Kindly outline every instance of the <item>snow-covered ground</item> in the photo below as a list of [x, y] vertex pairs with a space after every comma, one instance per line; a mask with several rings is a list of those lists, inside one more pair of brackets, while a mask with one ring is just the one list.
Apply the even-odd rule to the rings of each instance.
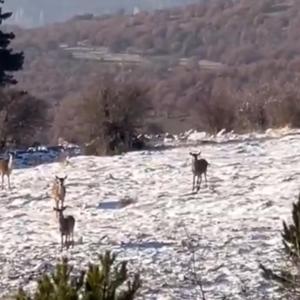
[[[45, 164], [30, 168], [17, 168], [12, 175], [12, 191], [0, 190], [0, 267], [1, 273], [0, 292], [14, 291], [21, 284], [31, 287], [39, 273], [52, 267], [61, 255], [67, 255], [73, 264], [82, 267], [88, 262], [97, 259], [97, 254], [109, 248], [120, 253], [119, 259], [126, 259], [142, 273], [143, 282], [142, 299], [197, 299], [197, 289], [192, 283], [191, 269], [193, 264], [192, 253], [185, 248], [191, 238], [196, 245], [195, 262], [196, 268], [201, 276], [209, 299], [218, 299], [225, 295], [234, 295], [231, 299], [241, 299], [241, 282], [260, 298], [273, 290], [263, 281], [258, 268], [258, 262], [273, 263], [279, 260], [281, 243], [280, 232], [283, 220], [289, 220], [292, 202], [296, 200], [299, 191], [300, 173], [300, 132], [284, 131], [271, 131], [264, 135], [252, 135], [247, 138], [235, 136], [234, 142], [229, 138], [214, 137], [219, 142], [177, 147], [162, 151], [140, 151], [112, 157], [88, 157], [80, 156], [71, 158], [69, 166], [58, 163]], [[75, 248], [60, 253], [59, 232], [53, 209], [53, 201], [50, 197], [50, 186], [55, 175], [68, 175], [66, 203], [69, 207], [64, 214], [71, 214], [76, 218], [75, 233]], [[210, 163], [208, 174], [208, 186], [204, 185], [198, 194], [191, 194], [192, 182], [190, 151], [201, 150], [203, 155]], [[119, 204], [119, 200], [130, 197], [137, 202], [122, 208]]]

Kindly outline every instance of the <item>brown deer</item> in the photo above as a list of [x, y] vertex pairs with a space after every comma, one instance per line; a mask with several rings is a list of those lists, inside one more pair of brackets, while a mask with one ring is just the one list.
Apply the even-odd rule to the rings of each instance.
[[59, 203], [61, 203], [61, 207], [63, 207], [66, 193], [66, 188], [64, 184], [64, 183], [68, 176], [62, 177], [55, 176], [54, 185], [53, 183], [52, 190], [52, 195], [54, 199], [55, 203], [57, 209], [59, 209]]
[[[57, 207], [52, 208], [59, 214], [58, 223], [59, 221], [59, 229], [61, 236], [61, 251], [63, 250], [64, 244], [68, 250], [69, 247], [70, 242], [71, 243], [73, 248], [74, 244], [74, 234], [75, 218], [71, 215], [64, 217], [63, 212], [67, 207], [62, 206], [61, 208], [55, 208]], [[65, 237], [65, 242], [64, 239], [64, 235]]]
[[[196, 186], [196, 191], [197, 193], [200, 189], [201, 184], [202, 180], [202, 174], [204, 174], [206, 184], [207, 182], [207, 168], [209, 164], [205, 159], [199, 159], [198, 157], [200, 156], [201, 152], [197, 153], [194, 153], [190, 152], [190, 154], [193, 158], [192, 164], [193, 182], [192, 192]], [[195, 186], [195, 180], [197, 177], [196, 184]]]
[[11, 153], [8, 154], [9, 158], [8, 159], [4, 159], [0, 160], [0, 171], [2, 183], [1, 186], [3, 190], [4, 188], [4, 176], [7, 176], [8, 184], [8, 188], [11, 189], [10, 180], [10, 176], [12, 171], [13, 163], [13, 154]]

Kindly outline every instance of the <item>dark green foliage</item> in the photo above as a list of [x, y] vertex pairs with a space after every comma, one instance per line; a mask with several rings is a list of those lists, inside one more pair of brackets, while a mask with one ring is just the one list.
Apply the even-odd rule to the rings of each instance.
[[300, 258], [300, 194], [299, 194], [297, 203], [293, 203], [292, 218], [293, 223], [289, 225], [288, 226], [284, 220], [283, 222], [283, 230], [282, 234], [283, 242], [286, 252], [290, 255], [294, 257]]
[[[10, 84], [16, 84], [17, 82], [11, 74], [7, 74], [7, 72], [12, 72], [20, 70], [22, 68], [24, 60], [23, 52], [14, 53], [12, 49], [8, 48], [10, 43], [16, 36], [12, 33], [5, 33], [0, 30], [0, 86], [4, 86]], [[8, 18], [13, 14], [9, 13], [2, 13], [2, 9], [0, 6], [0, 24], [2, 24], [2, 21]], [[5, 1], [1, 0], [0, 3], [1, 5]]]
[[300, 194], [299, 194], [297, 203], [293, 203], [292, 216], [292, 222], [289, 226], [284, 220], [283, 223], [282, 240], [284, 247], [284, 249], [287, 255], [286, 259], [284, 260], [285, 266], [281, 267], [277, 270], [272, 269], [268, 268], [262, 264], [259, 265], [260, 270], [261, 269], [264, 279], [273, 281], [273, 282], [277, 283], [279, 288], [284, 291], [284, 294], [291, 299], [299, 299], [300, 293]]
[[[118, 265], [114, 266], [116, 257], [116, 255], [106, 252], [105, 254], [99, 256], [100, 262], [100, 266], [91, 264], [88, 269], [85, 285], [85, 294], [83, 298], [85, 300], [89, 300], [104, 299], [108, 300], [113, 299], [123, 300], [128, 299], [134, 299], [136, 292], [140, 286], [140, 282], [139, 275], [135, 275], [132, 282], [127, 280], [128, 277], [127, 262], [122, 262]], [[118, 293], [118, 289], [127, 281], [127, 285], [127, 289], [124, 290]]]
[[97, 265], [91, 263], [86, 271], [81, 271], [80, 275], [72, 276], [72, 268], [65, 257], [62, 262], [63, 263], [58, 264], [53, 274], [52, 275], [44, 274], [42, 278], [38, 281], [38, 285], [37, 289], [32, 297], [26, 293], [21, 289], [15, 299], [20, 300], [79, 300], [131, 300], [135, 298], [137, 292], [141, 286], [141, 282], [139, 274], [135, 274], [132, 280], [129, 279], [127, 266], [127, 262], [116, 263], [116, 256], [108, 251], [103, 255], [99, 255], [99, 259], [100, 263]]

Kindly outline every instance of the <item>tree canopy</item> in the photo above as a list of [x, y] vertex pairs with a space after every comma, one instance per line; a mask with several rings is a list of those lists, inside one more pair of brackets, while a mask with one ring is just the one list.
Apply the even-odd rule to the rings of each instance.
[[[9, 47], [11, 42], [15, 37], [14, 33], [10, 32], [6, 33], [0, 30], [0, 86], [5, 86], [11, 84], [16, 84], [17, 82], [11, 73], [12, 72], [22, 69], [24, 58], [23, 52], [15, 52]], [[2, 12], [2, 7], [0, 7], [0, 26], [3, 21], [11, 17], [12, 13], [10, 12]], [[0, 0], [0, 5], [4, 3], [4, 0]]]

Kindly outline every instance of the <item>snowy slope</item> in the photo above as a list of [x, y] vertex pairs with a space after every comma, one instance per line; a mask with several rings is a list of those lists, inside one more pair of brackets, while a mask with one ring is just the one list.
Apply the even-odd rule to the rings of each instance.
[[[204, 287], [210, 296], [236, 295], [230, 299], [243, 299], [239, 294], [242, 281], [258, 296], [268, 294], [272, 290], [261, 278], [258, 268], [258, 262], [275, 262], [281, 257], [279, 252], [281, 221], [290, 217], [291, 205], [298, 195], [300, 176], [300, 134], [271, 133], [272, 138], [258, 139], [254, 136], [246, 141], [207, 143], [197, 146], [183, 146], [163, 151], [137, 152], [115, 157], [72, 157], [70, 165], [63, 167], [60, 163], [45, 164], [38, 167], [14, 170], [12, 177], [13, 191], [0, 191], [1, 202], [0, 213], [0, 267], [1, 271], [0, 292], [4, 293], [8, 289], [14, 291], [20, 283], [32, 288], [34, 280], [42, 270], [49, 270], [61, 255], [58, 228], [52, 208], [53, 203], [49, 196], [50, 184], [55, 175], [68, 174], [66, 204], [71, 207], [65, 212], [73, 214], [77, 222], [75, 232], [76, 246], [64, 254], [69, 256], [72, 262], [79, 267], [97, 258], [97, 253], [108, 248], [120, 252], [120, 258], [126, 258], [142, 272], [144, 282], [142, 299], [196, 299], [197, 291], [190, 279], [191, 254], [186, 250], [187, 234], [197, 242], [196, 267], [203, 277]], [[210, 163], [208, 174], [209, 183], [196, 195], [191, 193], [191, 173], [189, 151], [199, 150]], [[122, 209], [118, 204], [119, 200], [127, 197], [133, 198], [137, 202]]]

